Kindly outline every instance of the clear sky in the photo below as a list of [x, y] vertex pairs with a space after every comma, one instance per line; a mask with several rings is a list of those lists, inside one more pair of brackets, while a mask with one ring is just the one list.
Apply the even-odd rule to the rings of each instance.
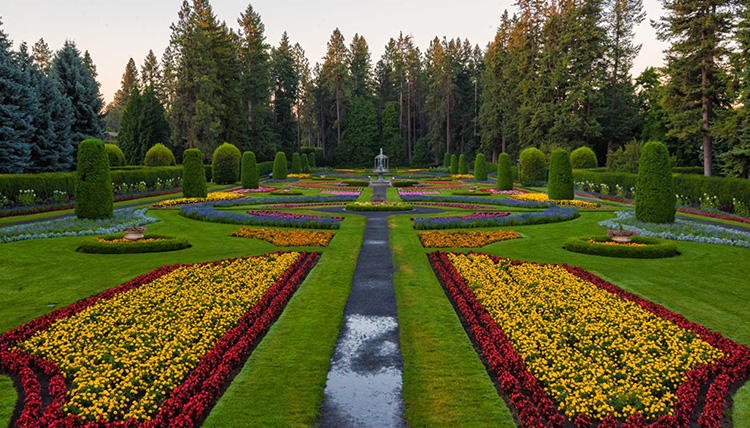
[[[292, 42], [301, 43], [312, 65], [324, 56], [327, 42], [334, 28], [340, 28], [348, 43], [357, 31], [367, 39], [375, 64], [390, 37], [398, 37], [399, 31], [413, 35], [415, 42], [424, 51], [433, 37], [440, 36], [468, 38], [471, 43], [484, 47], [494, 37], [503, 9], [514, 10], [513, 0], [475, 0], [468, 2], [449, 0], [385, 0], [365, 1], [343, 0], [258, 0], [251, 2], [265, 24], [267, 40], [271, 45], [277, 45], [283, 31], [287, 31]], [[73, 39], [82, 51], [88, 49], [96, 64], [105, 100], [109, 102], [118, 88], [127, 61], [132, 56], [139, 68], [150, 48], [160, 57], [169, 40], [171, 23], [176, 20], [182, 0], [4, 0], [0, 10], [4, 31], [9, 34], [16, 47], [22, 40], [31, 45], [42, 36], [53, 50], [58, 50], [66, 39]], [[658, 20], [662, 12], [660, 0], [643, 0], [647, 18], [637, 30], [637, 42], [644, 45], [632, 71], [637, 76], [645, 67], [662, 65], [664, 44], [658, 41], [649, 20]], [[212, 4], [218, 17], [236, 30], [238, 16], [247, 8], [248, 0], [213, 0]]]

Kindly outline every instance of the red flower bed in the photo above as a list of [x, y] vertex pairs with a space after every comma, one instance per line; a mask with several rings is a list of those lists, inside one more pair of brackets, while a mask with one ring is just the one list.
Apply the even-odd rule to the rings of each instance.
[[[171, 391], [161, 405], [159, 412], [147, 422], [139, 420], [84, 422], [76, 415], [66, 414], [61, 410], [66, 400], [67, 387], [62, 373], [57, 364], [13, 347], [38, 332], [48, 328], [56, 321], [75, 315], [98, 302], [110, 299], [121, 293], [137, 288], [186, 265], [163, 266], [123, 284], [44, 315], [0, 336], [0, 371], [17, 377], [21, 384], [23, 401], [20, 414], [14, 422], [15, 426], [22, 428], [42, 427], [75, 428], [193, 427], [202, 418], [218, 396], [233, 370], [240, 366], [243, 359], [257, 344], [319, 258], [319, 253], [303, 252], [251, 309], [240, 318], [236, 326], [226, 331], [177, 388]], [[44, 406], [43, 399], [45, 395], [49, 396], [49, 404]], [[211, 262], [200, 265], [221, 263]]]
[[[655, 421], [647, 422], [640, 413], [635, 413], [625, 421], [619, 421], [610, 415], [601, 420], [592, 420], [581, 414], [573, 420], [566, 418], [538, 380], [527, 368], [521, 356], [514, 348], [508, 337], [478, 299], [443, 251], [429, 253], [429, 260], [455, 309], [465, 321], [466, 332], [475, 342], [476, 346], [486, 360], [487, 371], [497, 380], [499, 387], [507, 396], [524, 427], [545, 428], [575, 427], [580, 428], [686, 428], [695, 426], [696, 419], [700, 427], [719, 428], [724, 426], [724, 407], [730, 390], [745, 381], [750, 374], [750, 349], [707, 329], [703, 326], [689, 321], [683, 316], [626, 291], [580, 268], [562, 265], [568, 272], [606, 291], [636, 304], [645, 310], [699, 336], [704, 341], [721, 350], [725, 355], [714, 364], [698, 366], [684, 374], [675, 394], [677, 398], [672, 415], [662, 415]], [[493, 256], [488, 256], [497, 263], [503, 259]], [[527, 262], [511, 261], [516, 266]]]

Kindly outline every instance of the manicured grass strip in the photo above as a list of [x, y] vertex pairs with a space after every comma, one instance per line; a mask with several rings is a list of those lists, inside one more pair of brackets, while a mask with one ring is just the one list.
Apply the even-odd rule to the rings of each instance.
[[516, 426], [507, 408], [493, 385], [442, 288], [433, 274], [423, 247], [411, 225], [408, 215], [390, 217], [389, 224], [391, 229], [390, 240], [393, 252], [393, 262], [397, 270], [394, 276], [394, 284], [397, 298], [401, 348], [404, 360], [403, 375], [403, 395], [409, 427], [493, 427], [508, 428]]

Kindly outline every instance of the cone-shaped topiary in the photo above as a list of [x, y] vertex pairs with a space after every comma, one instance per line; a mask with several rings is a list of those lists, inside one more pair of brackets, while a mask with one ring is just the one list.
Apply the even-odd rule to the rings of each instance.
[[574, 199], [574, 184], [570, 156], [567, 150], [559, 149], [552, 152], [550, 158], [550, 162], [548, 182], [548, 198], [554, 200], [569, 200]]
[[293, 152], [292, 159], [291, 170], [293, 174], [299, 174], [302, 172], [301, 159], [299, 153], [295, 152], [294, 154]]
[[259, 187], [259, 174], [255, 154], [251, 151], [243, 152], [241, 171], [241, 179], [242, 187], [246, 189], [255, 189]]
[[273, 180], [285, 180], [287, 177], [287, 163], [286, 156], [284, 152], [278, 152], [275, 158], [273, 168]]
[[594, 152], [589, 148], [584, 146], [576, 149], [570, 154], [570, 162], [573, 169], [581, 169], [598, 168], [598, 163], [597, 158]]
[[458, 166], [458, 174], [468, 174], [468, 168], [466, 160], [464, 154], [459, 155]]
[[523, 186], [530, 186], [543, 184], [547, 177], [546, 163], [546, 159], [544, 155], [539, 149], [533, 148], [527, 148], [521, 152], [519, 163], [519, 180]]
[[450, 168], [451, 158], [450, 153], [446, 152], [444, 154], [443, 166], [447, 168]]
[[485, 158], [485, 155], [480, 153], [476, 156], [474, 168], [474, 177], [475, 181], [483, 181], [487, 180], [487, 176], [488, 174], [487, 170], [487, 166]]
[[81, 142], [78, 147], [78, 158], [75, 189], [75, 215], [80, 218], [91, 219], [99, 219], [113, 217], [113, 194], [108, 155], [103, 142], [97, 139], [88, 139]]
[[237, 147], [229, 143], [225, 143], [216, 148], [213, 154], [212, 165], [212, 173], [213, 181], [218, 184], [232, 184], [237, 182], [239, 177], [240, 164], [242, 155]]
[[674, 223], [676, 198], [668, 150], [664, 144], [657, 142], [649, 142], [643, 146], [639, 163], [639, 170], [636, 185], [636, 218], [641, 221], [655, 223]]
[[189, 198], [204, 198], [207, 196], [206, 171], [204, 167], [202, 153], [197, 149], [187, 149], [183, 154], [183, 167], [182, 186], [183, 196]]
[[144, 160], [144, 165], [150, 167], [172, 166], [176, 165], [176, 160], [174, 155], [171, 150], [161, 143], [157, 143], [147, 151]]
[[501, 153], [498, 158], [497, 183], [497, 190], [513, 190], [513, 177], [511, 167], [511, 160], [510, 156], [506, 153]]
[[304, 173], [310, 173], [310, 169], [309, 160], [307, 154], [301, 154], [300, 157], [301, 157], [302, 171]]
[[454, 175], [458, 173], [458, 160], [455, 154], [451, 154], [450, 165], [450, 173]]
[[115, 166], [121, 166], [125, 165], [125, 157], [122, 151], [117, 145], [113, 144], [105, 144], [105, 148], [108, 156], [109, 162], [110, 167]]
[[314, 151], [310, 153], [308, 157], [310, 166], [311, 168], [315, 168], [317, 167], [316, 162], [315, 153]]

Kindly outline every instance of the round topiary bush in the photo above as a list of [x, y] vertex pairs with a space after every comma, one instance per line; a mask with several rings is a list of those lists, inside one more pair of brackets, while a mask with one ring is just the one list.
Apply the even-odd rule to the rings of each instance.
[[476, 157], [474, 167], [474, 177], [475, 181], [483, 181], [487, 180], [487, 166], [486, 162], [485, 155], [480, 153]]
[[443, 165], [444, 167], [449, 168], [450, 168], [451, 162], [451, 158], [450, 153], [446, 152], [444, 154]]
[[636, 194], [635, 198], [637, 219], [644, 222], [659, 223], [674, 223], [676, 198], [674, 188], [674, 182], [671, 169], [668, 150], [664, 144], [657, 142], [649, 142], [643, 146], [639, 163], [639, 170], [636, 185]]
[[506, 153], [501, 153], [498, 158], [497, 183], [497, 190], [513, 190], [513, 179], [511, 165], [511, 160], [510, 156]]
[[571, 152], [570, 157], [570, 162], [573, 169], [583, 169], [598, 168], [598, 163], [597, 158], [594, 152], [589, 148], [584, 146], [576, 149]]
[[237, 182], [239, 177], [240, 164], [242, 155], [237, 147], [229, 143], [225, 143], [215, 149], [212, 160], [212, 173], [213, 181], [218, 184], [232, 184]]
[[458, 174], [468, 174], [468, 168], [464, 154], [459, 155], [458, 164]]
[[309, 159], [307, 155], [308, 154], [301, 154], [302, 172], [305, 173], [310, 173], [310, 168]]
[[251, 151], [243, 152], [242, 160], [241, 179], [242, 187], [246, 189], [257, 189], [259, 186], [259, 174], [255, 154]]
[[316, 162], [315, 152], [314, 151], [310, 153], [308, 157], [310, 166], [311, 168], [315, 168], [317, 167]]
[[197, 149], [187, 149], [183, 155], [183, 174], [181, 182], [182, 186], [183, 196], [187, 198], [204, 198], [207, 196], [206, 173], [202, 159], [202, 153]]
[[285, 180], [287, 177], [287, 163], [286, 156], [284, 152], [278, 152], [275, 158], [273, 166], [273, 180]]
[[110, 167], [115, 166], [125, 166], [125, 157], [122, 151], [117, 145], [113, 144], [105, 144], [105, 149], [107, 153]]
[[570, 200], [574, 199], [574, 183], [570, 158], [568, 151], [563, 149], [557, 149], [552, 152], [550, 158], [550, 164], [548, 182], [548, 197], [552, 200]]
[[113, 194], [108, 155], [103, 142], [97, 139], [88, 139], [81, 142], [78, 147], [78, 158], [75, 189], [75, 215], [80, 218], [91, 219], [99, 219], [113, 217]]
[[569, 251], [586, 254], [610, 257], [647, 259], [652, 258], [661, 258], [672, 257], [678, 254], [675, 243], [664, 239], [649, 237], [635, 236], [631, 237], [631, 241], [634, 245], [612, 244], [611, 239], [607, 236], [597, 236], [593, 237], [571, 237], [566, 240], [564, 248]]
[[291, 170], [293, 174], [299, 174], [302, 172], [301, 159], [299, 153], [295, 152], [294, 154], [293, 152], [292, 159]]
[[533, 148], [527, 148], [521, 152], [519, 163], [519, 180], [522, 185], [527, 186], [531, 186], [543, 184], [547, 177], [546, 159], [544, 155], [539, 149]]
[[454, 175], [459, 173], [458, 172], [458, 159], [455, 154], [452, 154], [450, 160], [450, 173]]
[[172, 166], [176, 165], [175, 157], [170, 149], [168, 149], [165, 145], [158, 143], [149, 149], [144, 158], [144, 165], [150, 167]]

